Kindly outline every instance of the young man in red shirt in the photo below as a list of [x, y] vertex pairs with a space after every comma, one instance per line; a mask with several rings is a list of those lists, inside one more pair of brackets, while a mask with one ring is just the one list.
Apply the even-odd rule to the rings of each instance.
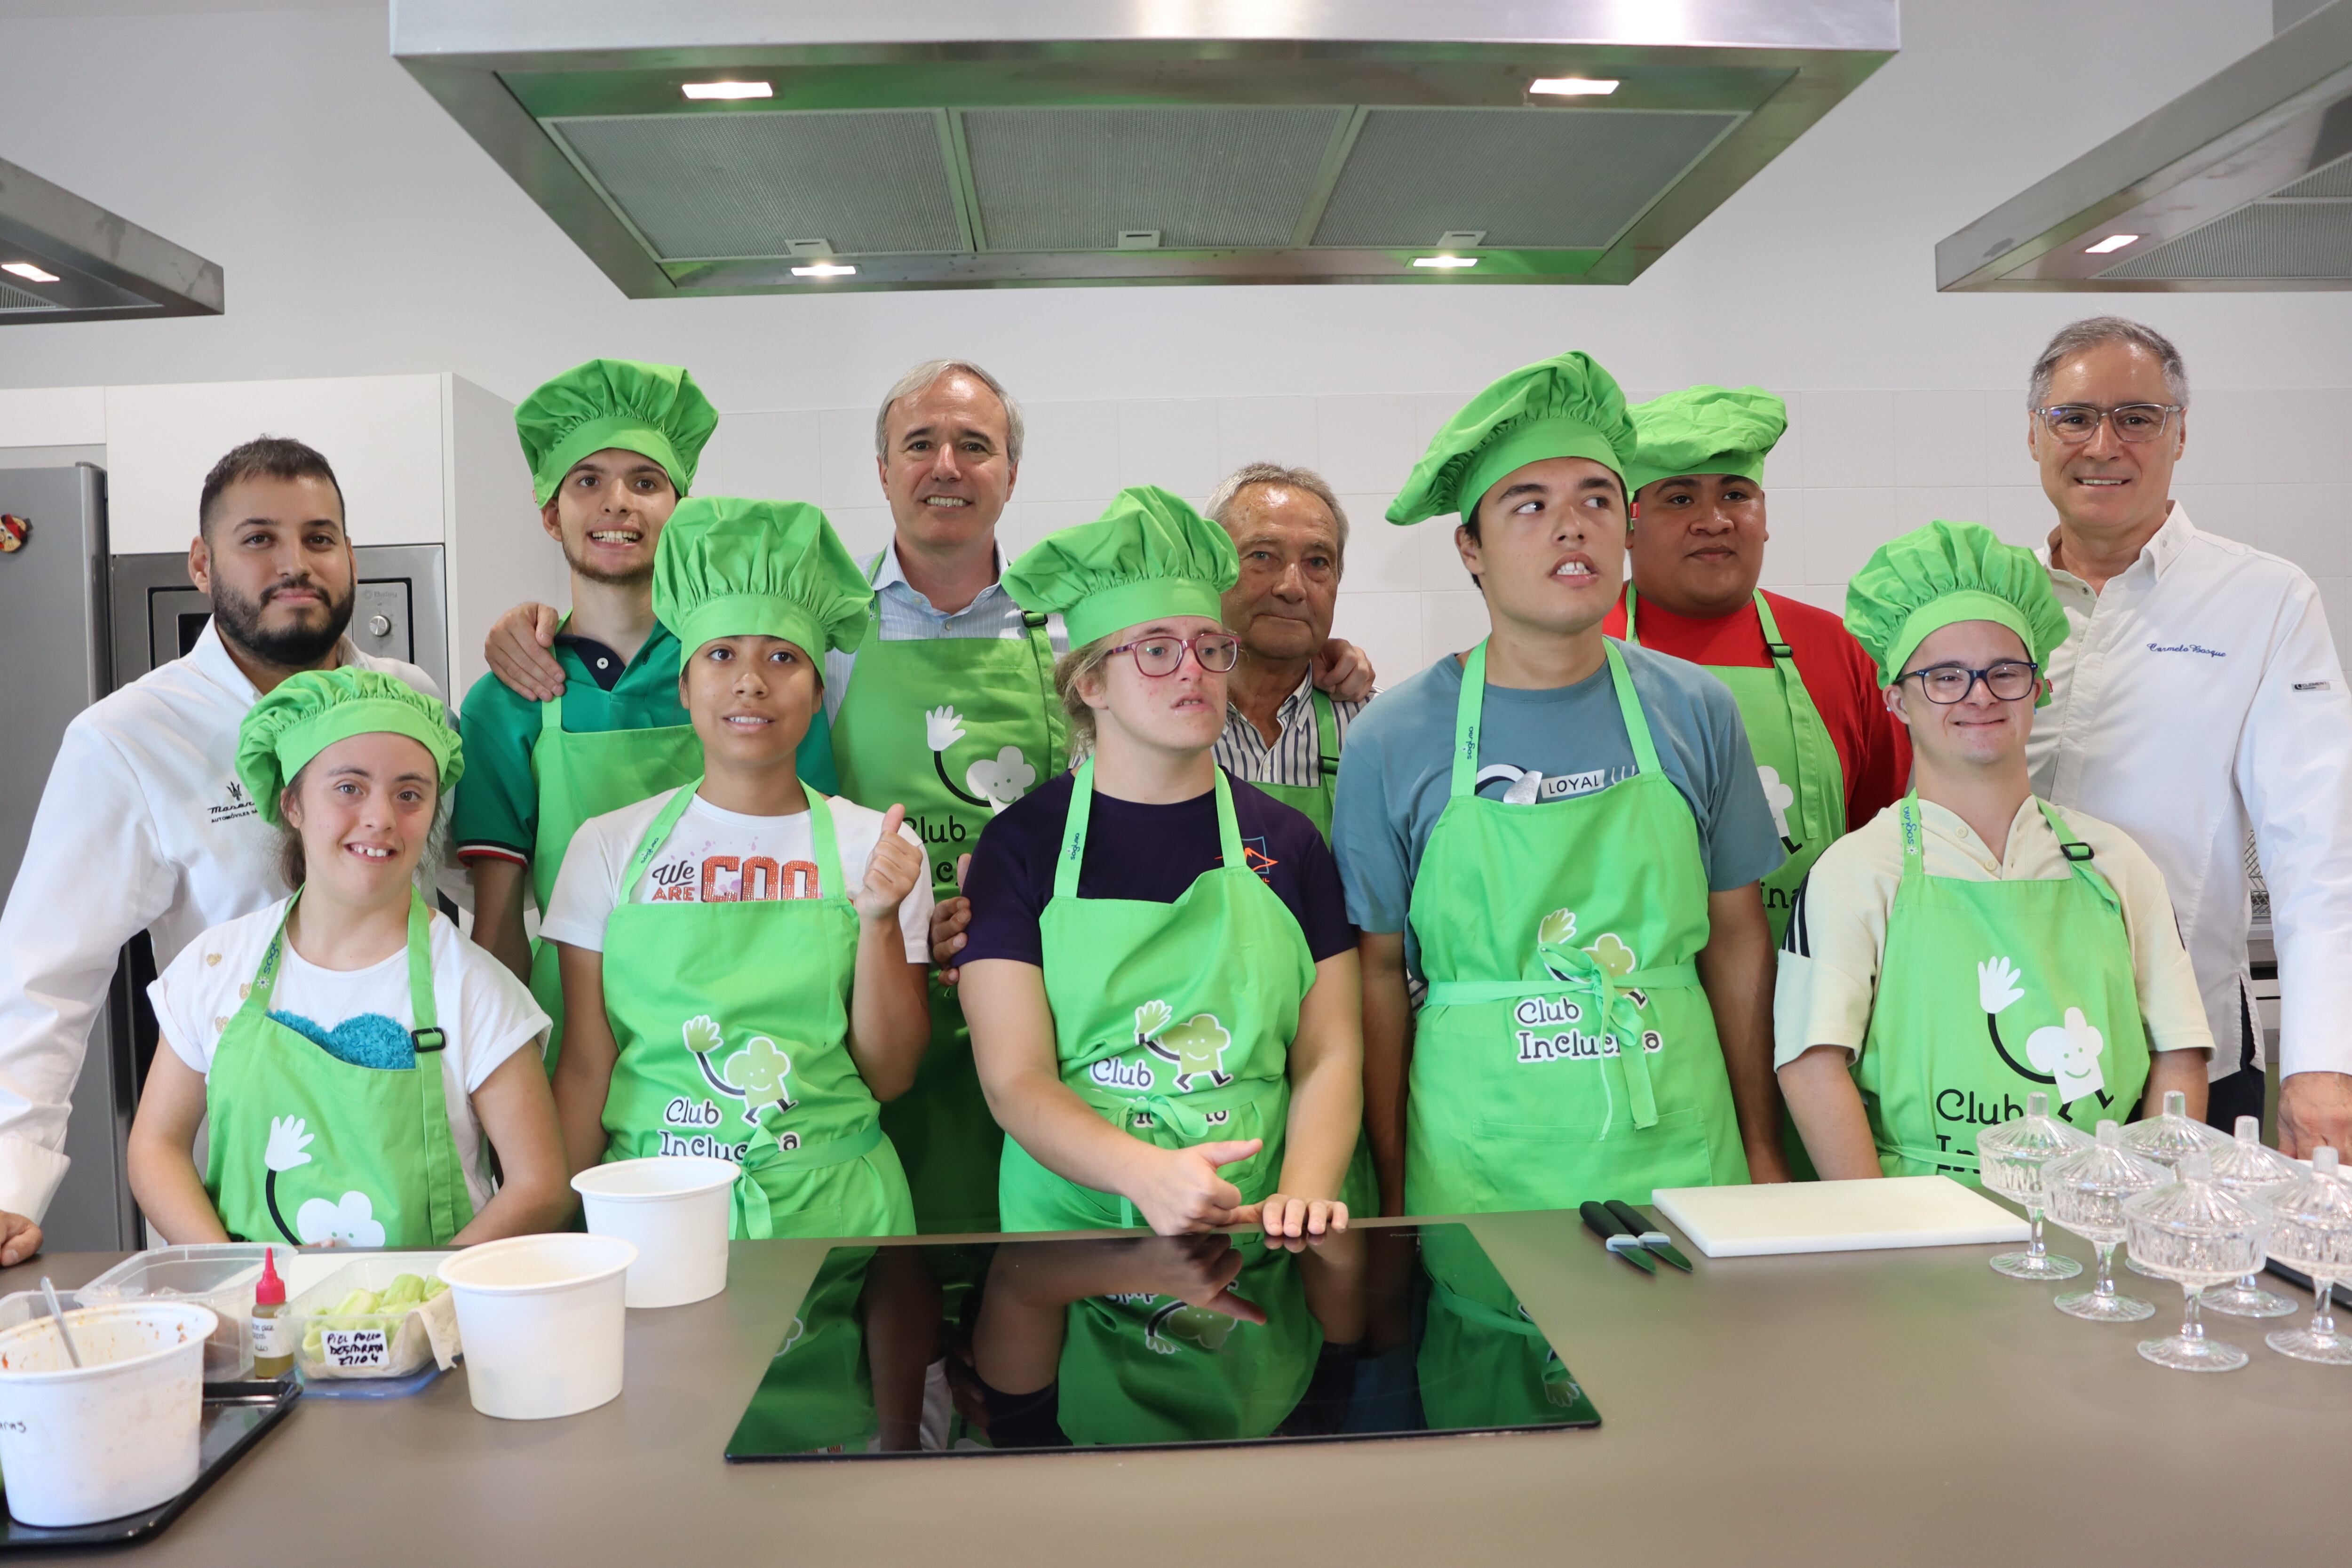
[[1796, 889], [1822, 849], [1901, 796], [1909, 774], [1908, 742], [1884, 706], [1873, 661], [1834, 613], [1758, 588], [1768, 531], [1762, 464], [1786, 427], [1785, 404], [1762, 389], [1700, 385], [1633, 408], [1639, 447], [1626, 479], [1636, 498], [1625, 595], [1603, 625], [1607, 634], [1699, 664], [1724, 681], [1738, 700], [1762, 784], [1789, 858], [1762, 886], [1775, 940], [1782, 934]]

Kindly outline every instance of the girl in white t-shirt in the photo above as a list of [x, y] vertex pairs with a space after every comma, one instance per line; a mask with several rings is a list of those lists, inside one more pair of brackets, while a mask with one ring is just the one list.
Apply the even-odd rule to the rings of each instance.
[[[412, 883], [443, 796], [463, 769], [457, 741], [438, 701], [374, 671], [346, 668], [294, 675], [256, 703], [241, 727], [237, 773], [265, 819], [287, 826], [290, 899], [199, 935], [150, 988], [162, 1035], [129, 1142], [132, 1192], [155, 1229], [174, 1242], [281, 1239], [291, 1244], [433, 1248], [552, 1228], [572, 1209], [549, 1085], [536, 1047], [549, 1022], [520, 982], [422, 902]], [[191, 1153], [198, 1125], [208, 1118], [208, 1164], [200, 1174]], [[486, 1133], [503, 1177], [494, 1188], [482, 1146]]]
[[822, 701], [820, 662], [827, 649], [853, 647], [870, 616], [871, 591], [820, 510], [802, 503], [694, 497], [678, 504], [657, 541], [652, 589], [655, 611], [682, 647], [680, 693], [701, 745], [702, 779], [584, 824], [570, 841], [541, 931], [556, 946], [563, 987], [564, 1030], [556, 1053], [555, 1093], [571, 1165], [679, 1153], [736, 1163], [731, 1233], [738, 1237], [911, 1235], [915, 1219], [902, 1164], [879, 1123], [878, 1105], [910, 1087], [930, 1035], [927, 984], [931, 895], [921, 847], [895, 805], [885, 815], [805, 787], [796, 774], [796, 751]]

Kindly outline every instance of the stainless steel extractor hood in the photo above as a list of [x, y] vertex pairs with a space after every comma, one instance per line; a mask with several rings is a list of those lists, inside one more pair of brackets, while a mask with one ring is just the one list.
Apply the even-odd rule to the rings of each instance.
[[394, 0], [393, 53], [627, 295], [643, 298], [805, 290], [1156, 282], [1629, 282], [1893, 55], [1897, 0], [716, 0], [669, 7], [632, 0]]
[[1947, 290], [2238, 290], [2352, 289], [2352, 0], [2335, 0], [2281, 30], [2272, 41], [1937, 245], [1937, 288]]
[[224, 310], [224, 277], [220, 267], [5, 160], [0, 160], [0, 325], [217, 314]]

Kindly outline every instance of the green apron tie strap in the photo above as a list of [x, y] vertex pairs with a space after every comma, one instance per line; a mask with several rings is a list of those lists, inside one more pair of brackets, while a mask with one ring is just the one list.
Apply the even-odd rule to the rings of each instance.
[[2071, 871], [2120, 918], [2122, 913], [2121, 902], [2112, 885], [2094, 865], [2095, 850], [2069, 831], [2055, 809], [2048, 801], [2037, 796], [2036, 804], [2056, 839]]
[[880, 1145], [884, 1135], [878, 1121], [869, 1122], [864, 1129], [822, 1143], [784, 1150], [764, 1121], [755, 1122], [747, 1157], [730, 1191], [734, 1233], [749, 1239], [766, 1239], [774, 1236], [772, 1203], [756, 1173], [770, 1171], [804, 1171], [824, 1169], [861, 1158]]
[[1327, 777], [1336, 773], [1340, 764], [1340, 743], [1338, 732], [1336, 710], [1331, 698], [1320, 689], [1312, 689], [1311, 699], [1316, 711], [1318, 752], [1316, 784], [1319, 786]]
[[1080, 1098], [1124, 1130], [1133, 1113], [1147, 1113], [1175, 1130], [1192, 1143], [1206, 1141], [1214, 1123], [1209, 1120], [1211, 1113], [1233, 1111], [1281, 1096], [1286, 1080], [1268, 1079], [1244, 1079], [1224, 1085], [1173, 1095], [1155, 1089], [1137, 1094], [1122, 1094], [1085, 1080], [1072, 1086]]
[[435, 1234], [453, 1236], [471, 1219], [470, 1197], [464, 1215], [457, 1212], [456, 1196], [466, 1192], [460, 1162], [450, 1130], [440, 1057], [447, 1039], [439, 1026], [430, 961], [430, 913], [420, 897], [412, 890], [408, 924], [407, 962], [419, 1095], [419, 1108], [427, 1170], [428, 1213]]
[[1486, 643], [1483, 639], [1469, 654], [1464, 665], [1461, 688], [1457, 700], [1454, 749], [1451, 765], [1449, 796], [1454, 799], [1475, 798], [1485, 681]]
[[1620, 642], [1604, 638], [1603, 649], [1612, 679], [1612, 688], [1640, 773], [1656, 774], [1663, 771], [1650, 726], [1641, 704], [1623, 658]]

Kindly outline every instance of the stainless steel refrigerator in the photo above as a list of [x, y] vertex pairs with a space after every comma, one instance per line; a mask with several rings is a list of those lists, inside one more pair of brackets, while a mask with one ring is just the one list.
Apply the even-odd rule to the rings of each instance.
[[[0, 469], [0, 708], [5, 710], [6, 741], [0, 748], [0, 888], [13, 888], [54, 755], [68, 721], [113, 688], [107, 595], [106, 479], [102, 469], [82, 463], [69, 468]], [[131, 975], [119, 972], [111, 1005], [95, 1026], [70, 1114], [66, 1150], [72, 1165], [43, 1220], [49, 1250], [121, 1249], [139, 1245], [124, 1163], [124, 1148], [140, 1075], [128, 1014]]]

